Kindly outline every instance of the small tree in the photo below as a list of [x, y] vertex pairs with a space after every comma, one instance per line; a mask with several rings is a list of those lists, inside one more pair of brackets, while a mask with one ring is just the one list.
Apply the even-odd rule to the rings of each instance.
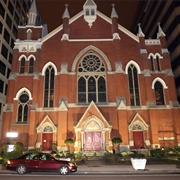
[[112, 140], [112, 144], [113, 142], [115, 152], [119, 152], [119, 146], [121, 142], [122, 144], [122, 139], [119, 137], [114, 137]]
[[71, 150], [70, 145], [74, 144], [74, 140], [70, 138], [68, 138], [63, 142], [66, 144], [67, 144], [69, 152], [71, 152]]

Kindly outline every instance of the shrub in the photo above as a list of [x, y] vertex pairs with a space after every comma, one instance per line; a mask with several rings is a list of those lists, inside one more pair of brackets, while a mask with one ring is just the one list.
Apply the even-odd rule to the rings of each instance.
[[8, 159], [12, 159], [20, 157], [22, 154], [22, 152], [14, 151], [10, 151], [12, 152], [5, 152], [3, 155], [3, 159], [2, 164], [5, 165]]
[[112, 143], [117, 144], [123, 143], [122, 142], [121, 138], [117, 137], [116, 137], [112, 139]]
[[164, 150], [158, 149], [152, 149], [150, 152], [150, 153], [152, 157], [157, 157], [155, 158], [159, 157], [159, 158], [164, 156], [165, 155], [164, 152], [165, 154]]
[[22, 142], [16, 142], [15, 147], [15, 151], [20, 152], [24, 151], [23, 150], [24, 145], [23, 144]]
[[33, 149], [29, 149], [28, 152], [31, 153], [38, 152], [38, 150], [34, 148]]

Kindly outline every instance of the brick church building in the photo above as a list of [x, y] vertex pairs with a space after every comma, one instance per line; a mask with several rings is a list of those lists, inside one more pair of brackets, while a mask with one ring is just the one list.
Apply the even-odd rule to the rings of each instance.
[[74, 151], [90, 151], [103, 152], [107, 150], [111, 152], [113, 147], [112, 140], [115, 136], [122, 138], [121, 148], [132, 149], [139, 149], [169, 147], [180, 146], [180, 111], [175, 88], [174, 78], [171, 67], [169, 54], [166, 44], [165, 35], [159, 23], [157, 30], [157, 39], [146, 39], [139, 23], [137, 35], [133, 34], [118, 23], [118, 15], [113, 4], [110, 18], [99, 12], [95, 0], [87, 0], [79, 13], [72, 17], [69, 14], [68, 6], [65, 6], [64, 14], [62, 16], [64, 23], [48, 34], [47, 29], [44, 25], [36, 25], [37, 9], [35, 0], [33, 2], [29, 14], [29, 20], [26, 26], [19, 26], [17, 39], [14, 48], [12, 70], [9, 80], [6, 104], [4, 108], [2, 130], [2, 142], [7, 142], [6, 132], [18, 132], [18, 136], [15, 140], [21, 142], [30, 149], [35, 147], [44, 150], [51, 150], [51, 145], [53, 141], [57, 144], [58, 149], [65, 150], [64, 139], [71, 138], [75, 141], [74, 146]]

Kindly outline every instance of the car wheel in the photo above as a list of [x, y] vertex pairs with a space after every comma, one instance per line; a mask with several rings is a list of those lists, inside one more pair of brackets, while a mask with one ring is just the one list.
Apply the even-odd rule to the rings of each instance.
[[62, 165], [64, 166], [61, 166], [59, 170], [61, 175], [65, 175], [69, 174], [69, 169], [67, 165]]
[[25, 174], [27, 171], [27, 167], [26, 169], [25, 165], [19, 165], [16, 170], [17, 173], [23, 175], [21, 174]]

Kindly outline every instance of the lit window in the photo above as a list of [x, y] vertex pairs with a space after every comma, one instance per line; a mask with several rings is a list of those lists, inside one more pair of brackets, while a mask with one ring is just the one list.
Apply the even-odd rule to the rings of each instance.
[[92, 53], [90, 53], [90, 54], [84, 57], [80, 63], [78, 69], [78, 103], [88, 103], [92, 101], [96, 102], [97, 103], [102, 103], [106, 102], [106, 84], [105, 71], [105, 67], [102, 61], [97, 56]]
[[130, 105], [133, 106], [140, 106], [140, 101], [139, 90], [138, 75], [137, 70], [134, 65], [130, 65], [130, 67], [128, 69], [128, 74], [129, 84], [130, 100]]
[[164, 105], [165, 104], [164, 97], [164, 93], [162, 84], [158, 81], [155, 83], [155, 91], [156, 105]]
[[19, 101], [18, 104], [18, 113], [17, 122], [27, 122], [28, 118], [28, 112], [29, 106], [28, 108], [29, 97], [28, 95], [25, 91], [22, 93], [21, 94], [18, 101]]
[[50, 66], [46, 69], [45, 73], [45, 77], [44, 90], [44, 107], [53, 107], [54, 103], [54, 80], [55, 72], [52, 66]]

